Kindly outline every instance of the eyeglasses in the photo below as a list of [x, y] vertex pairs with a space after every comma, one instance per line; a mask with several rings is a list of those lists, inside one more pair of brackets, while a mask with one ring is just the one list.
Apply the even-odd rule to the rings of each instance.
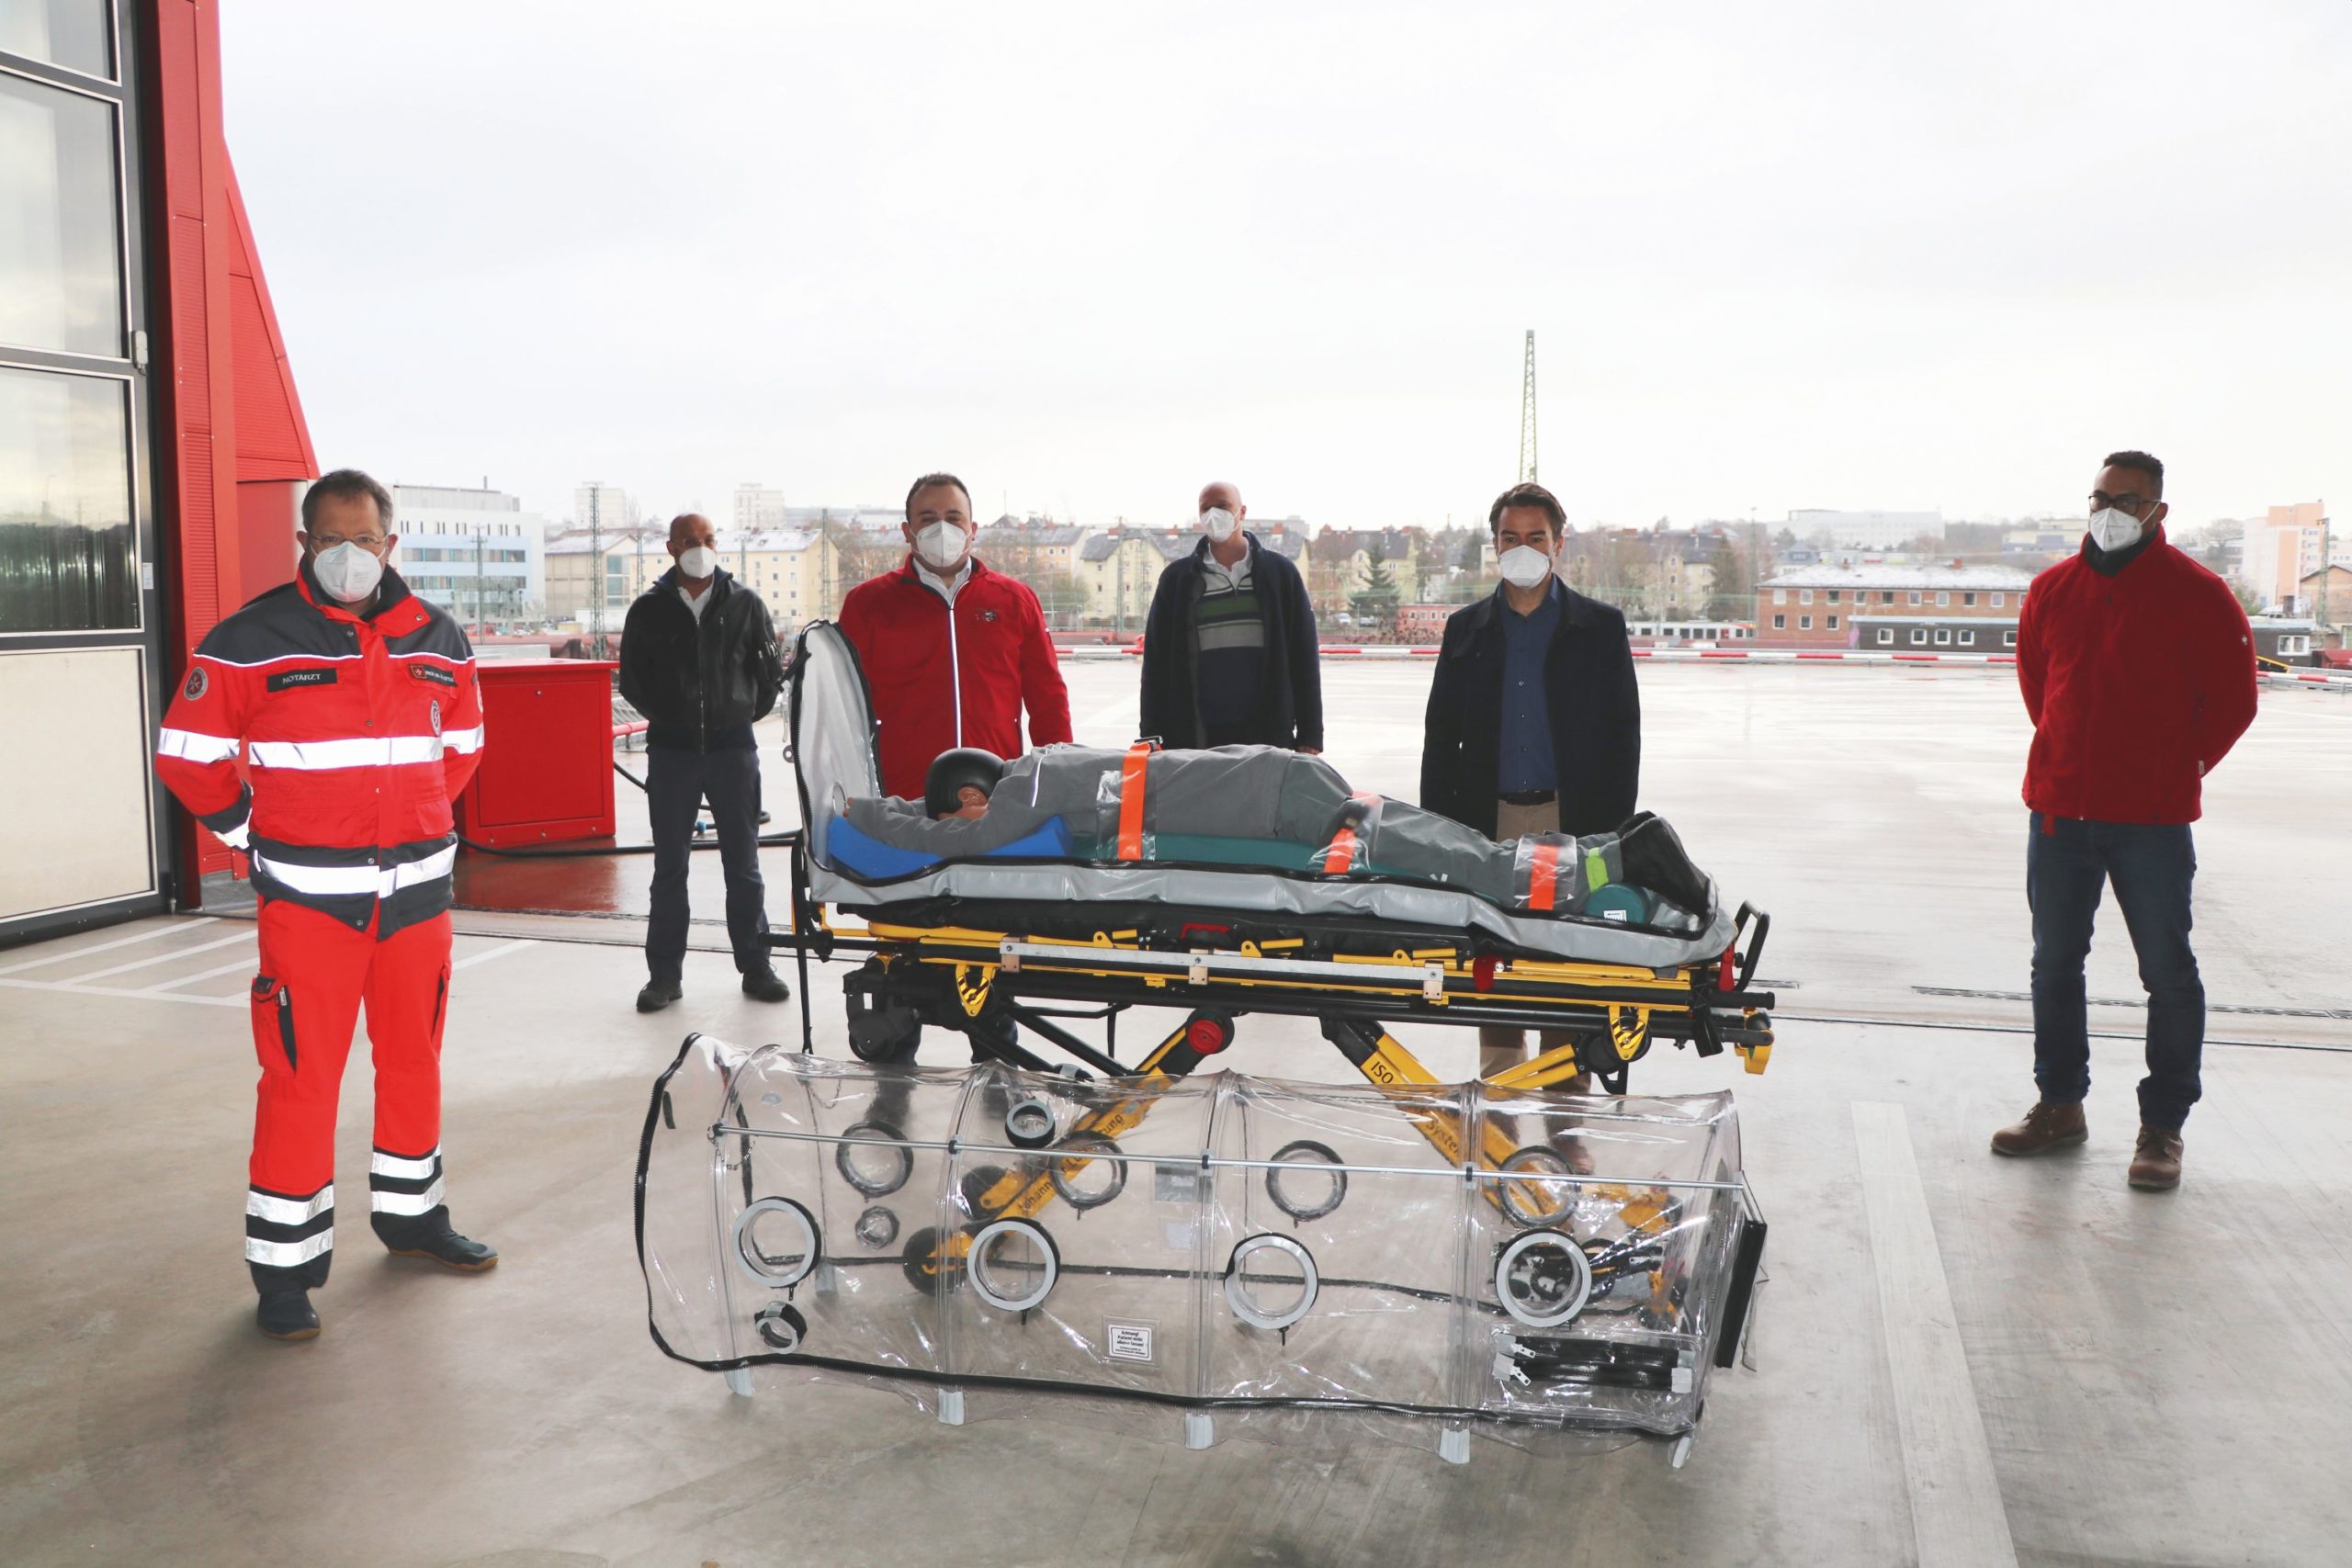
[[2112, 496], [2096, 490], [2089, 496], [2090, 509], [2095, 512], [2111, 506], [2135, 517], [2142, 517], [2146, 509], [2155, 504], [2154, 501], [2128, 492]]

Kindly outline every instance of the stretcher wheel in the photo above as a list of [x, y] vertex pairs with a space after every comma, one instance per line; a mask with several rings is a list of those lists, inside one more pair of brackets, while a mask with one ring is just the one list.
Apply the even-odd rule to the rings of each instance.
[[909, 1239], [902, 1252], [902, 1269], [910, 1284], [925, 1296], [938, 1295], [947, 1273], [956, 1265], [953, 1259], [942, 1256], [941, 1233], [936, 1226], [926, 1226], [914, 1233]]
[[[1310, 1139], [1297, 1139], [1277, 1149], [1270, 1158], [1277, 1165], [1306, 1168], [1297, 1174], [1272, 1167], [1266, 1170], [1264, 1183], [1270, 1200], [1295, 1223], [1310, 1222], [1332, 1214], [1344, 1200], [1349, 1180], [1339, 1154], [1325, 1144]], [[1328, 1194], [1318, 1201], [1308, 1201], [1297, 1190], [1318, 1177], [1329, 1183]]]
[[961, 1205], [967, 1214], [977, 1220], [989, 1218], [986, 1194], [1008, 1175], [1005, 1167], [989, 1164], [971, 1167], [963, 1172], [958, 1184]]
[[[1073, 1209], [1082, 1211], [1099, 1207], [1114, 1200], [1124, 1189], [1128, 1178], [1127, 1162], [1122, 1158], [1089, 1158], [1093, 1155], [1119, 1156], [1121, 1151], [1115, 1141], [1100, 1134], [1081, 1133], [1070, 1135], [1057, 1145], [1047, 1169], [1056, 1193]], [[1080, 1186], [1081, 1181], [1103, 1184], [1097, 1186]], [[1068, 1168], [1074, 1161], [1080, 1168], [1074, 1171]]]

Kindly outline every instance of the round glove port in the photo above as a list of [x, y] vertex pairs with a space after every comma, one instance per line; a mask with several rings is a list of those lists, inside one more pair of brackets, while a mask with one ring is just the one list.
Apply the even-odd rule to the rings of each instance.
[[1129, 1171], [1116, 1142], [1104, 1135], [1080, 1133], [1072, 1134], [1059, 1145], [1048, 1168], [1050, 1180], [1057, 1194], [1073, 1208], [1082, 1211], [1099, 1207], [1114, 1200], [1125, 1186]]
[[912, 1152], [899, 1142], [901, 1135], [896, 1128], [879, 1122], [862, 1121], [846, 1129], [836, 1147], [835, 1168], [845, 1181], [864, 1196], [877, 1198], [895, 1192], [910, 1179], [913, 1162]]
[[1584, 1308], [1592, 1289], [1591, 1263], [1575, 1239], [1560, 1230], [1546, 1228], [1523, 1232], [1501, 1250], [1493, 1277], [1499, 1304], [1514, 1321], [1532, 1328], [1554, 1328], [1569, 1322]]
[[[786, 1289], [798, 1283], [814, 1269], [820, 1254], [819, 1228], [808, 1210], [790, 1199], [766, 1196], [745, 1207], [733, 1226], [736, 1263], [754, 1282], [771, 1289]], [[763, 1244], [758, 1233], [764, 1231], [771, 1239]]]
[[1056, 1132], [1057, 1121], [1052, 1106], [1042, 1098], [1031, 1097], [1013, 1102], [1003, 1114], [1003, 1127], [1009, 1142], [1017, 1148], [1031, 1149], [1041, 1147], [1051, 1141]]
[[1555, 1147], [1540, 1144], [1521, 1147], [1502, 1161], [1498, 1169], [1505, 1173], [1522, 1173], [1519, 1178], [1497, 1181], [1498, 1202], [1507, 1215], [1519, 1225], [1533, 1227], [1555, 1226], [1566, 1219], [1582, 1191], [1567, 1158]]
[[1326, 1144], [1301, 1138], [1280, 1147], [1271, 1157], [1274, 1162], [1293, 1168], [1267, 1168], [1264, 1186], [1272, 1203], [1295, 1222], [1305, 1223], [1324, 1217], [1338, 1210], [1346, 1195], [1348, 1179], [1339, 1155]]
[[788, 1354], [797, 1349], [807, 1337], [808, 1326], [805, 1317], [792, 1304], [773, 1301], [754, 1314], [754, 1328], [763, 1342], [776, 1351]]
[[1029, 1221], [1001, 1218], [984, 1226], [973, 1236], [966, 1264], [967, 1275], [976, 1293], [991, 1306], [1007, 1313], [1022, 1314], [1040, 1304], [1048, 1296], [1058, 1277], [1058, 1254], [1046, 1232]]
[[860, 1244], [876, 1250], [889, 1247], [897, 1238], [901, 1225], [894, 1212], [878, 1204], [869, 1207], [861, 1213], [854, 1224], [854, 1233]]
[[[1319, 1289], [1319, 1273], [1308, 1250], [1295, 1239], [1271, 1233], [1260, 1233], [1238, 1242], [1232, 1252], [1224, 1279], [1224, 1292], [1232, 1313], [1243, 1322], [1263, 1329], [1281, 1331], [1302, 1320], [1312, 1308]], [[1297, 1293], [1286, 1303], [1270, 1303], [1263, 1298], [1270, 1293], [1279, 1298], [1285, 1285]], [[1259, 1260], [1255, 1274], [1249, 1266], [1252, 1258]], [[1276, 1258], [1288, 1259], [1287, 1270]]]

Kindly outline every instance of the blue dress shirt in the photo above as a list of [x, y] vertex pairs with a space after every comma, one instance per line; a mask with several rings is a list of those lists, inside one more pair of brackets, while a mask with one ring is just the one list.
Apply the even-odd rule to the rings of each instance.
[[1557, 578], [1553, 578], [1542, 604], [1524, 616], [1512, 609], [1502, 589], [1498, 588], [1505, 649], [1501, 717], [1498, 742], [1498, 792], [1506, 795], [1532, 790], [1557, 789], [1557, 779], [1544, 673], [1546, 653], [1563, 612], [1563, 596]]

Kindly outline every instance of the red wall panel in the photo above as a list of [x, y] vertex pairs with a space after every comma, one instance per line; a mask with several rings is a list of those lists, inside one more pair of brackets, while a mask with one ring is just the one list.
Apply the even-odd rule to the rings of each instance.
[[[163, 558], [172, 572], [174, 682], [196, 645], [223, 615], [288, 574], [294, 489], [318, 470], [224, 141], [217, 0], [144, 0], [155, 44], [147, 125], [145, 211], [157, 216], [151, 261], [157, 322], [157, 496]], [[227, 864], [227, 852], [183, 817], [177, 888], [183, 905], [198, 902], [198, 875]]]

